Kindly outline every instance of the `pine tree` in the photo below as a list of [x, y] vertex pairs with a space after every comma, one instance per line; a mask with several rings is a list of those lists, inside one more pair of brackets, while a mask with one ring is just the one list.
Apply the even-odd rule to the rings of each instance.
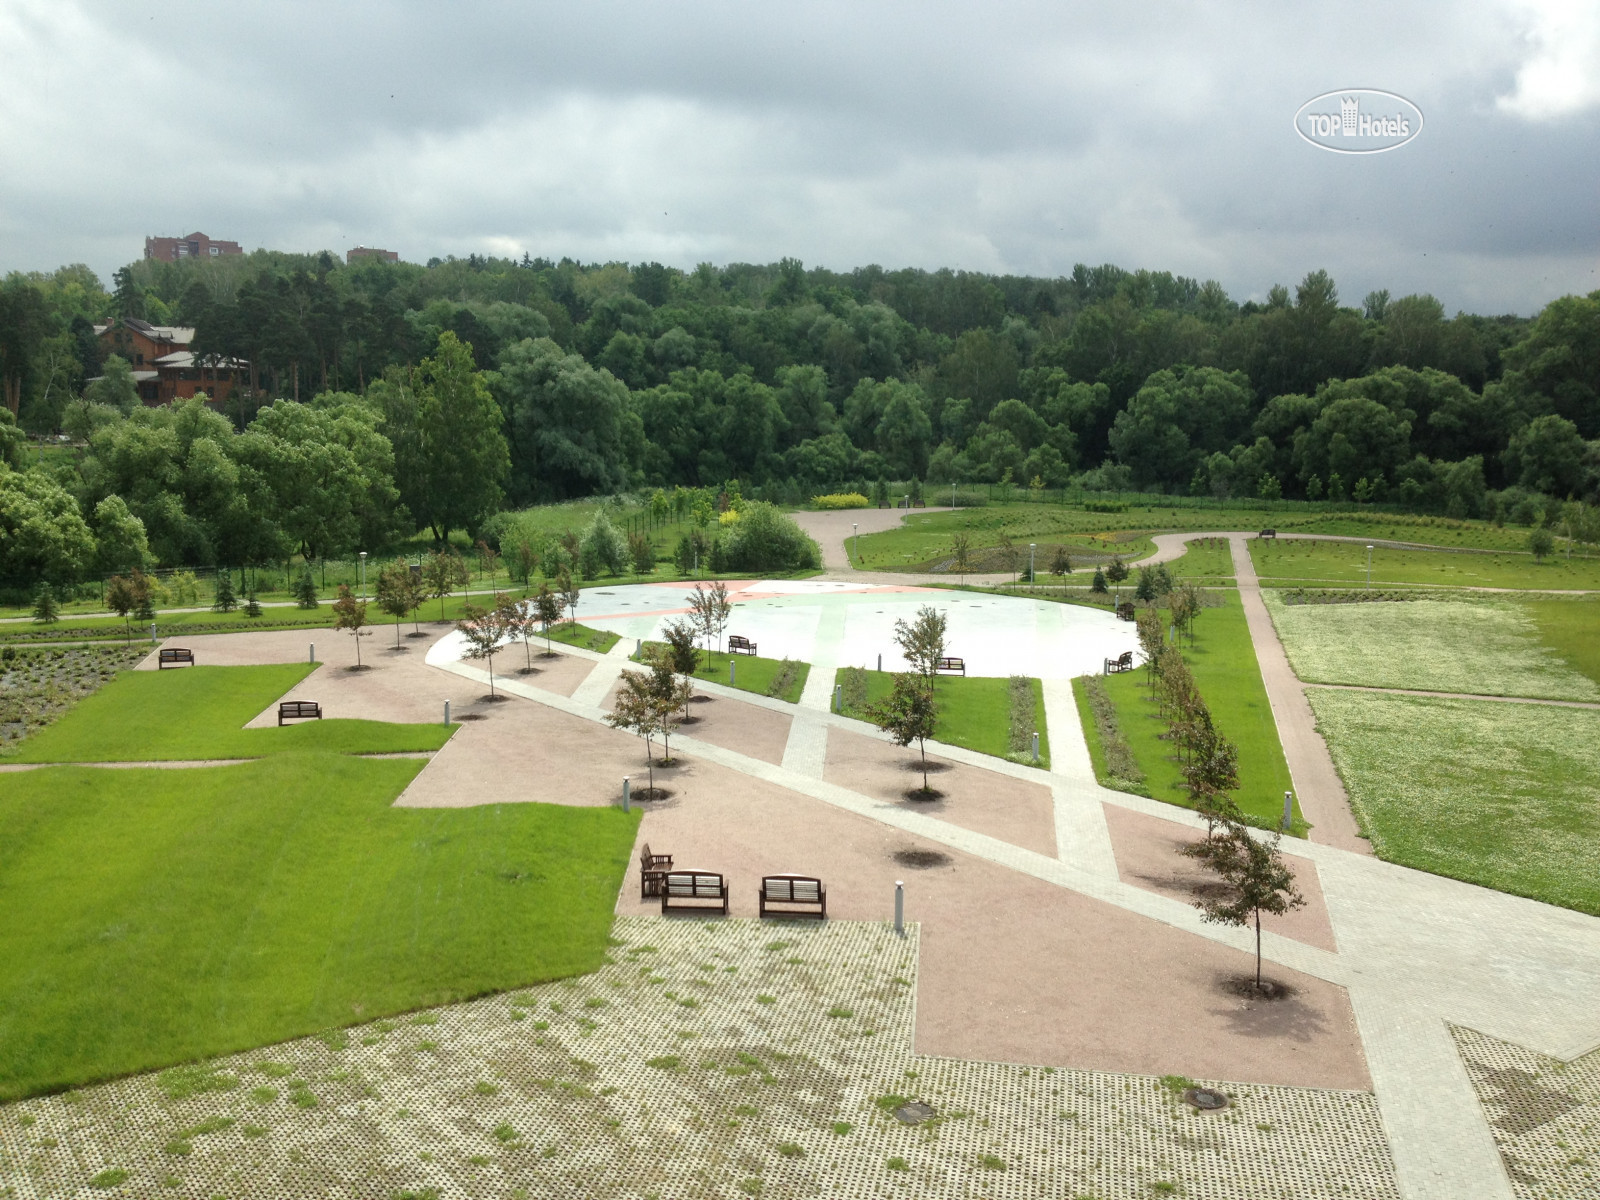
[[247, 618], [258, 618], [262, 616], [263, 610], [257, 599], [255, 591], [252, 587], [246, 594], [246, 603], [243, 611]]
[[214, 611], [221, 613], [233, 612], [238, 605], [231, 581], [231, 576], [226, 568], [220, 568], [216, 577], [215, 601], [213, 607]]
[[33, 609], [33, 620], [37, 623], [49, 625], [59, 621], [59, 606], [53, 591], [48, 583], [42, 583], [35, 598]]
[[298, 577], [294, 586], [294, 595], [298, 608], [306, 610], [315, 610], [319, 605], [316, 585], [308, 565]]

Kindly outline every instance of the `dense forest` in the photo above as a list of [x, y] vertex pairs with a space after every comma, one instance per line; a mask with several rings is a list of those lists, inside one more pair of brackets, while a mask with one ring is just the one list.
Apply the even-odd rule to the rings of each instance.
[[[743, 483], [746, 494], [791, 504], [837, 486], [878, 480], [1033, 483], [1046, 487], [1361, 502], [1534, 523], [1571, 498], [1600, 501], [1600, 293], [1557, 299], [1535, 318], [1447, 315], [1436, 298], [1373, 293], [1351, 308], [1321, 270], [1257, 303], [1235, 303], [1217, 283], [1102, 265], [1053, 279], [865, 267], [846, 274], [783, 262], [693, 269], [471, 257], [417, 264], [262, 252], [223, 259], [135, 263], [116, 272], [110, 292], [82, 265], [0, 283], [0, 459], [0, 577], [9, 582], [51, 573], [50, 527], [73, 522], [81, 575], [147, 552], [168, 565], [340, 553], [424, 529], [476, 528], [504, 507], [639, 488]], [[194, 327], [196, 353], [248, 361], [250, 378], [220, 414], [192, 404], [152, 410], [139, 404], [124, 363], [104, 359], [92, 323], [122, 316]], [[77, 449], [68, 456], [30, 452], [25, 436], [65, 433]]]

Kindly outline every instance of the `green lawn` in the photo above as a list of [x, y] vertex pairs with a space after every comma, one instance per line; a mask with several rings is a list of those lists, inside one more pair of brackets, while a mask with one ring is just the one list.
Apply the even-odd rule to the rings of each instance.
[[206, 667], [126, 672], [81, 702], [57, 722], [18, 744], [12, 760], [26, 762], [102, 762], [261, 757], [289, 750], [322, 750], [349, 754], [436, 750], [449, 738], [454, 728], [434, 724], [402, 725], [362, 720], [325, 719], [281, 728], [243, 729], [244, 725], [313, 671], [340, 669], [301, 663], [258, 666]]
[[[936, 681], [935, 694], [939, 708], [935, 737], [937, 741], [1033, 766], [1031, 750], [1016, 754], [1010, 748], [1009, 681], [1004, 678], [942, 676]], [[1049, 768], [1049, 742], [1040, 680], [1032, 679], [1030, 684], [1034, 699], [1033, 729], [1040, 733], [1040, 768]], [[894, 675], [888, 672], [867, 671], [866, 704], [875, 704], [888, 697], [892, 691]], [[846, 706], [845, 715], [870, 722], [863, 708]]]
[[237, 766], [174, 770], [55, 767], [0, 777], [0, 1009], [0, 1101], [260, 1046], [322, 1030], [598, 968], [639, 818], [616, 810], [533, 804], [430, 810], [394, 809], [391, 802], [423, 765], [419, 761], [357, 759], [324, 752], [287, 753]]
[[[1551, 590], [1600, 588], [1600, 557], [1553, 556], [1538, 564], [1528, 553], [1463, 553], [1376, 547], [1372, 553], [1371, 581], [1374, 589], [1397, 584]], [[1365, 546], [1352, 542], [1307, 541], [1251, 539], [1248, 544], [1257, 573], [1263, 580], [1286, 583], [1325, 582], [1364, 586], [1367, 577]]]
[[1600, 915], [1600, 765], [1600, 712], [1540, 705], [1409, 697], [1312, 688], [1308, 694], [1359, 821], [1379, 857], [1415, 868]]
[[1536, 623], [1545, 646], [1561, 656], [1570, 667], [1600, 685], [1600, 600], [1523, 600], [1523, 609], [1531, 614]]
[[[1510, 598], [1322, 604], [1288, 604], [1270, 589], [1262, 594], [1296, 674], [1304, 681], [1448, 692], [1600, 701], [1600, 685], [1572, 667], [1561, 653], [1550, 647], [1531, 606]], [[1592, 647], [1600, 631], [1600, 604], [1554, 601], [1539, 611], [1553, 610], [1547, 621], [1569, 649], [1595, 658]]]
[[1175, 579], [1203, 584], [1220, 581], [1233, 582], [1234, 566], [1228, 540], [1224, 538], [1198, 538], [1186, 543], [1187, 548], [1184, 554], [1168, 563], [1168, 569]]
[[[701, 651], [700, 666], [695, 673], [696, 678], [718, 683], [756, 694], [773, 696], [772, 686], [788, 666], [794, 668], [787, 683], [774, 698], [793, 704], [798, 703], [810, 671], [810, 663], [780, 660], [754, 655], [731, 655], [724, 652]], [[729, 663], [735, 664], [734, 677], [730, 684]], [[661, 643], [646, 643], [647, 647]]]
[[[592, 650], [602, 654], [607, 653], [621, 638], [614, 632], [594, 629], [578, 623], [563, 623], [552, 628], [549, 639], [553, 642]], [[543, 641], [543, 635], [539, 634], [539, 640]]]
[[[1283, 793], [1293, 787], [1238, 595], [1230, 590], [1222, 607], [1205, 609], [1195, 622], [1195, 643], [1182, 651], [1218, 728], [1238, 746], [1240, 787], [1234, 796], [1242, 811], [1255, 821], [1275, 826], [1282, 818]], [[1104, 679], [1106, 690], [1116, 708], [1119, 726], [1146, 778], [1143, 793], [1162, 801], [1187, 806], [1182, 777], [1169, 742], [1160, 736], [1168, 729], [1147, 686], [1147, 673], [1143, 668]], [[1106, 772], [1103, 750], [1097, 754], [1098, 738], [1089, 740], [1097, 777], [1105, 786], [1114, 786]], [[1299, 821], [1298, 802], [1294, 816]]]

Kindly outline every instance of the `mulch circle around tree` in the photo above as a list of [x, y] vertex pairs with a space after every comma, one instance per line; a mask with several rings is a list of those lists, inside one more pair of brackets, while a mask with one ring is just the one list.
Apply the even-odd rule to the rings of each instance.
[[403, 635], [408, 639], [426, 638], [432, 635], [422, 631], [413, 631]]
[[527, 666], [517, 669], [517, 674], [523, 676], [540, 673], [540, 668]]
[[[929, 761], [926, 765], [926, 772], [931, 775], [952, 769], [953, 764], [936, 761]], [[906, 760], [901, 765], [901, 769], [910, 772], [921, 774], [925, 766], [918, 760]]]
[[676, 793], [671, 789], [659, 787], [651, 788], [648, 787], [630, 791], [630, 802], [645, 802], [658, 803], [671, 798]]
[[906, 791], [903, 795], [908, 800], [920, 803], [928, 803], [944, 799], [946, 794], [934, 788], [913, 788]]
[[950, 855], [938, 851], [910, 849], [897, 851], [892, 855], [893, 860], [900, 865], [915, 869], [930, 869], [950, 864], [952, 860]]
[[492, 694], [479, 697], [478, 703], [500, 703], [508, 701], [510, 697], [501, 693]]
[[1214, 1089], [1200, 1087], [1192, 1087], [1183, 1092], [1182, 1097], [1184, 1101], [1200, 1111], [1219, 1111], [1227, 1108], [1230, 1104], [1227, 1095]]
[[486, 714], [478, 713], [465, 713], [453, 717], [454, 721], [458, 722], [481, 721], [487, 719]]
[[689, 699], [691, 703], [699, 704], [712, 702], [715, 698], [709, 695], [703, 694], [696, 694]]
[[362, 664], [358, 665], [349, 665], [343, 668], [346, 672], [354, 672], [367, 671], [373, 669], [370, 664]]
[[1296, 994], [1295, 989], [1283, 983], [1267, 978], [1262, 978], [1259, 990], [1254, 975], [1228, 977], [1222, 981], [1222, 987], [1227, 993], [1247, 1000], [1276, 1001], [1290, 998]]

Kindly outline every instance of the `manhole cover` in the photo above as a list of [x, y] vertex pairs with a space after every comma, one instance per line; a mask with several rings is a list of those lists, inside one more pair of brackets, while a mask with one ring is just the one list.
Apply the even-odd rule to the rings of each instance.
[[1214, 1111], [1226, 1108], [1229, 1102], [1226, 1095], [1213, 1089], [1205, 1088], [1191, 1088], [1184, 1091], [1184, 1099], [1190, 1104], [1201, 1111]]
[[910, 1125], [918, 1124], [934, 1118], [937, 1114], [935, 1109], [926, 1103], [919, 1101], [912, 1101], [895, 1109], [893, 1113], [894, 1117], [901, 1122]]

